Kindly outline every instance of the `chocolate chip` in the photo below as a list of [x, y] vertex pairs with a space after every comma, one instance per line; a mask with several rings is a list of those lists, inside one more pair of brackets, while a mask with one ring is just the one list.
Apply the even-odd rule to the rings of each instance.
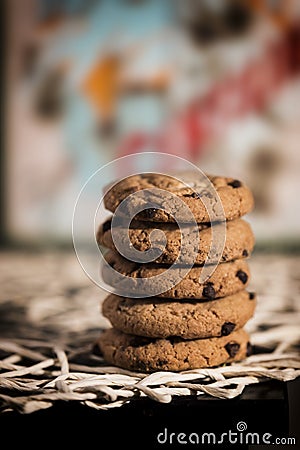
[[168, 360], [164, 359], [160, 360], [158, 360], [157, 363], [158, 366], [161, 367], [166, 366], [164, 365], [168, 364]]
[[254, 300], [256, 296], [254, 292], [249, 292], [249, 298], [250, 300]]
[[252, 355], [253, 351], [253, 348], [250, 342], [247, 342], [246, 356], [248, 357], [248, 356]]
[[234, 329], [236, 325], [234, 323], [230, 322], [225, 322], [222, 326], [221, 330], [221, 334], [222, 336], [226, 336], [230, 334]]
[[203, 297], [204, 297], [211, 300], [215, 298], [216, 294], [215, 290], [213, 286], [213, 283], [208, 282], [206, 286], [203, 289], [202, 293]]
[[200, 198], [200, 195], [198, 193], [194, 192], [191, 193], [182, 195], [185, 197], [192, 198]]
[[98, 344], [96, 343], [95, 343], [92, 348], [92, 354], [98, 356], [103, 356], [103, 355]]
[[247, 257], [249, 256], [249, 254], [247, 250], [245, 248], [242, 253], [242, 256]]
[[242, 183], [238, 180], [233, 180], [233, 181], [226, 183], [230, 186], [234, 188], [238, 188], [242, 186]]
[[112, 222], [111, 220], [107, 220], [102, 226], [102, 229], [104, 233], [109, 230], [111, 229], [111, 222]]
[[235, 357], [238, 352], [240, 348], [240, 344], [239, 344], [235, 342], [231, 342], [227, 344], [226, 343], [225, 348], [230, 357]]
[[149, 208], [145, 210], [144, 209], [143, 214], [145, 217], [150, 219], [155, 217], [158, 210], [157, 208]]
[[248, 276], [244, 271], [240, 270], [236, 273], [236, 275], [244, 285], [248, 280]]
[[138, 369], [139, 370], [143, 372], [147, 372], [149, 369], [146, 364], [142, 361], [137, 361]]

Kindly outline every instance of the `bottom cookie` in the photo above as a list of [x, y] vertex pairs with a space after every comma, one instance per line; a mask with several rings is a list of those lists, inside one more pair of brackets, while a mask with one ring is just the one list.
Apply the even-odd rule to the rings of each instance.
[[206, 339], [184, 340], [180, 338], [152, 339], [126, 334], [115, 329], [111, 328], [103, 332], [98, 341], [98, 345], [105, 359], [108, 363], [116, 365], [129, 370], [146, 372], [163, 371], [181, 371], [191, 369], [213, 367], [229, 362], [241, 360], [250, 354], [251, 350], [248, 334], [242, 329], [236, 331], [227, 336]]

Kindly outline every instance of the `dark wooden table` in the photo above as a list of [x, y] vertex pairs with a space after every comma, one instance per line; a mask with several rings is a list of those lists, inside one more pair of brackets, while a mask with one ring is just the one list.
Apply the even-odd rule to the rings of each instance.
[[[52, 408], [27, 415], [21, 415], [13, 412], [0, 416], [0, 424], [1, 434], [13, 433], [14, 444], [27, 444], [39, 446], [41, 442], [37, 435], [37, 430], [45, 438], [45, 442], [57, 445], [62, 443], [59, 437], [68, 444], [68, 448], [80, 441], [84, 441], [86, 446], [93, 444], [100, 448], [197, 448], [196, 445], [179, 444], [176, 439], [179, 433], [184, 433], [189, 436], [193, 433], [214, 433], [218, 441], [222, 434], [229, 431], [236, 432], [238, 422], [246, 423], [248, 432], [258, 433], [261, 437], [265, 433], [270, 433], [272, 442], [276, 437], [296, 436], [300, 414], [299, 408], [300, 386], [299, 379], [289, 383], [269, 382], [247, 387], [240, 397], [230, 400], [222, 400], [204, 396], [199, 397], [193, 396], [176, 398], [169, 404], [162, 404], [146, 398], [137, 400], [122, 407], [106, 411], [96, 411], [76, 403], [56, 403]], [[202, 448], [255, 448], [239, 444], [231, 445], [223, 443], [222, 445], [203, 445]], [[162, 443], [158, 443], [157, 437], [161, 432], [160, 439]], [[105, 442], [110, 443], [106, 447]]]

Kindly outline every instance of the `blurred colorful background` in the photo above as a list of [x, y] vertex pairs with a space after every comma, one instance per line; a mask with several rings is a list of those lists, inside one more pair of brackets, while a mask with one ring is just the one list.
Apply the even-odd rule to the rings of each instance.
[[[3, 146], [2, 151], [2, 242], [14, 244], [71, 244], [71, 222], [75, 200], [81, 188], [91, 174], [101, 166], [121, 156], [144, 151], [164, 152], [182, 156], [208, 172], [240, 178], [252, 188], [256, 201], [256, 208], [249, 218], [256, 234], [258, 246], [272, 246], [293, 249], [299, 248], [300, 240], [300, 146], [300, 5], [298, 0], [275, 1], [255, 0], [242, 1], [228, 0], [22, 0], [10, 0], [5, 7], [6, 19]], [[99, 197], [99, 191], [90, 193]]]

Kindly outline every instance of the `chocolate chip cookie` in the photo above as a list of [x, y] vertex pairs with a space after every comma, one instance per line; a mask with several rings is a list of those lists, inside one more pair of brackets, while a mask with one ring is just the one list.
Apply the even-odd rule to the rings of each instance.
[[170, 266], [162, 265], [153, 263], [144, 265], [126, 260], [114, 251], [109, 251], [104, 257], [113, 270], [105, 265], [102, 268], [102, 276], [104, 281], [108, 284], [116, 288], [118, 293], [125, 296], [132, 297], [138, 296], [149, 297], [155, 295], [166, 298], [181, 299], [188, 298], [210, 300], [231, 295], [242, 290], [247, 286], [250, 275], [249, 268], [247, 262], [243, 259], [228, 262], [217, 265], [211, 276], [203, 283], [200, 278], [203, 267], [195, 266], [188, 271], [186, 267]]
[[244, 290], [238, 293], [221, 299], [203, 302], [193, 301], [172, 301], [153, 298], [149, 299], [134, 299], [110, 295], [106, 298], [102, 306], [103, 315], [110, 320], [113, 327], [125, 333], [154, 338], [166, 338], [170, 336], [176, 336], [186, 339], [193, 339], [225, 336], [244, 326], [254, 313], [256, 302], [255, 295]]
[[[180, 228], [174, 223], [163, 223], [159, 224], [159, 229], [162, 230], [166, 239], [166, 245], [162, 247], [161, 255], [154, 262], [165, 264], [173, 264], [178, 258], [182, 263], [191, 264], [196, 253], [195, 263], [200, 265], [205, 263], [210, 251], [213, 233], [221, 233], [226, 232], [226, 238], [224, 247], [222, 253], [212, 252], [210, 258], [210, 262], [224, 262], [247, 257], [251, 254], [254, 244], [254, 236], [249, 224], [241, 219], [227, 222], [225, 231], [223, 226], [215, 225], [212, 232], [212, 227], [208, 224], [198, 224], [198, 230], [194, 227], [184, 227], [184, 231], [187, 238], [185, 248], [181, 248], [182, 237]], [[149, 251], [151, 245], [155, 246], [155, 234], [157, 229], [156, 224], [150, 222], [136, 221], [132, 221], [129, 229], [120, 226], [116, 227], [116, 231], [118, 239], [118, 244], [126, 251], [128, 235], [129, 233], [130, 244], [137, 250], [141, 252]], [[97, 242], [102, 245], [111, 249], [116, 250], [111, 231], [111, 218], [99, 227], [97, 235]]]
[[185, 340], [178, 337], [174, 337], [167, 339], [153, 339], [126, 334], [113, 328], [107, 330], [102, 333], [98, 341], [98, 345], [105, 359], [108, 363], [116, 365], [129, 370], [145, 372], [162, 371], [179, 371], [200, 368], [214, 367], [229, 362], [241, 360], [246, 357], [250, 350], [249, 338], [247, 333], [242, 329], [233, 332], [229, 335], [216, 338]]
[[[196, 223], [211, 222], [211, 216], [208, 212], [209, 208], [214, 211], [219, 199], [224, 211], [223, 219], [232, 220], [240, 217], [251, 211], [254, 203], [252, 194], [248, 187], [238, 180], [226, 177], [206, 175], [211, 185], [199, 174], [195, 172], [179, 174], [172, 177], [167, 175], [152, 173], [145, 173], [128, 177], [121, 180], [108, 189], [104, 196], [104, 204], [107, 209], [114, 213], [124, 199], [137, 192], [146, 189], [144, 196], [132, 196], [122, 210], [124, 215], [134, 218], [137, 207], [142, 207], [143, 211], [138, 213], [137, 218], [142, 220], [158, 222], [174, 222], [174, 218], [169, 211], [174, 211], [174, 195], [187, 205]], [[175, 204], [176, 218], [183, 222], [190, 222], [190, 216], [186, 214], [185, 208], [178, 208]], [[155, 189], [155, 193], [151, 194], [151, 190]], [[219, 219], [212, 219], [213, 222]]]

